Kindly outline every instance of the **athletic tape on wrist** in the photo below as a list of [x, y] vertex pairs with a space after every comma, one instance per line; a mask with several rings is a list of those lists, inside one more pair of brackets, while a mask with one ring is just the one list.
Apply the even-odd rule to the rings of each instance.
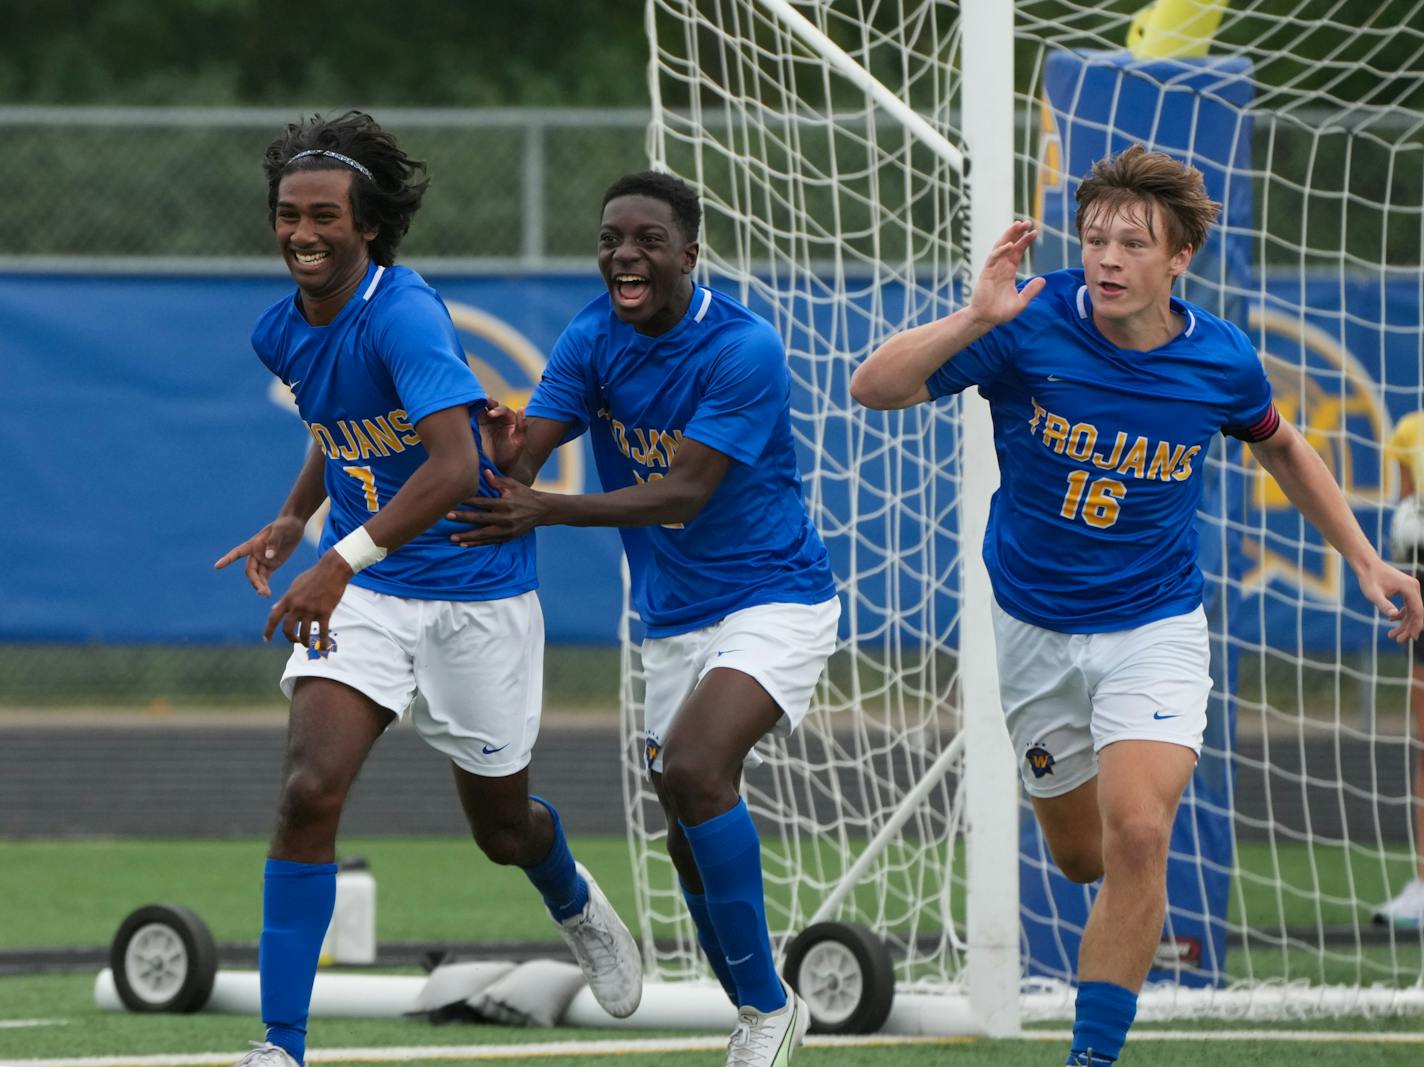
[[350, 566], [354, 574], [384, 559], [387, 554], [387, 550], [376, 545], [363, 525], [334, 544], [333, 548]]

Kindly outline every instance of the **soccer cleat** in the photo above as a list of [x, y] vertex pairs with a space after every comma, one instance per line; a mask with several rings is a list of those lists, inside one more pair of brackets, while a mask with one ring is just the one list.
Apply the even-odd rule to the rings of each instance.
[[284, 1049], [274, 1044], [265, 1042], [251, 1042], [252, 1049], [233, 1065], [235, 1067], [299, 1067], [294, 1058]]
[[1376, 908], [1372, 915], [1373, 922], [1377, 924], [1411, 927], [1417, 927], [1424, 923], [1424, 880], [1417, 878], [1412, 880], [1392, 899]]
[[806, 1003], [783, 983], [788, 999], [784, 1007], [774, 1012], [764, 1013], [750, 1006], [739, 1007], [737, 1026], [729, 1042], [726, 1067], [787, 1067], [795, 1050], [801, 1045], [809, 1026], [810, 1014]]
[[1064, 1067], [1113, 1067], [1116, 1061], [1105, 1056], [1096, 1055], [1091, 1049], [1084, 1051], [1070, 1051]]
[[625, 1018], [635, 1011], [641, 999], [642, 985], [641, 961], [636, 942], [587, 869], [576, 862], [576, 868], [587, 884], [588, 901], [581, 913], [559, 923], [560, 935], [572, 952], [596, 1000], [608, 1014], [617, 1018]]

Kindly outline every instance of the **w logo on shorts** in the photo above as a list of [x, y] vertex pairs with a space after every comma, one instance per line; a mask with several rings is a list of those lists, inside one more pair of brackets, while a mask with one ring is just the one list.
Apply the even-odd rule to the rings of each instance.
[[311, 661], [327, 658], [337, 651], [337, 645], [333, 635], [322, 638], [315, 638], [307, 651], [307, 658]]
[[1040, 779], [1045, 776], [1053, 773], [1053, 768], [1055, 761], [1054, 757], [1041, 744], [1035, 744], [1026, 751], [1025, 758], [1035, 778]]
[[650, 734], [646, 736], [644, 754], [645, 764], [649, 772], [653, 770], [654, 764], [661, 752], [661, 741], [655, 736]]

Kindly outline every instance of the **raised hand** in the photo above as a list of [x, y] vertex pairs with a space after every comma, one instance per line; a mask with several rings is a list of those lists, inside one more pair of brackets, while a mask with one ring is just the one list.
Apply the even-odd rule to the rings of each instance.
[[240, 559], [246, 558], [245, 575], [255, 591], [263, 597], [271, 597], [270, 577], [290, 556], [300, 542], [304, 531], [304, 524], [294, 516], [278, 517], [252, 537], [231, 549], [214, 563], [214, 569], [223, 569]]
[[1042, 289], [1047, 282], [1043, 277], [1034, 278], [1020, 291], [1016, 286], [1016, 276], [1026, 250], [1038, 234], [1031, 221], [1016, 221], [1004, 232], [987, 259], [974, 286], [968, 309], [972, 317], [989, 326], [999, 325], [1016, 317]]

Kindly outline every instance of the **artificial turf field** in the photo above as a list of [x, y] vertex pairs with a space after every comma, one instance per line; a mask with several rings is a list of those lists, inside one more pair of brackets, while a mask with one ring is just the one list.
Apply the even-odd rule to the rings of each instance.
[[[166, 902], [186, 904], [204, 917], [218, 942], [253, 942], [260, 922], [262, 842], [253, 840], [193, 841], [13, 841], [0, 844], [0, 899], [7, 901], [0, 929], [0, 949], [106, 945], [124, 915], [144, 903]], [[0, 1064], [112, 1057], [109, 1063], [198, 1064], [233, 1062], [260, 1032], [256, 1020], [222, 1015], [145, 1016], [100, 1012], [92, 1000], [94, 972], [0, 976]], [[366, 855], [378, 882], [378, 937], [382, 941], [554, 940], [554, 932], [522, 874], [494, 868], [465, 840], [373, 838], [343, 841], [342, 855]], [[478, 1025], [433, 1026], [419, 1021], [315, 1019], [310, 1032], [314, 1063], [400, 1062], [404, 1063], [513, 1062], [590, 1067], [618, 1062], [695, 1066], [721, 1064], [723, 1034], [688, 1035], [643, 1031], [540, 1030]], [[1258, 1027], [1247, 1037], [1239, 1024], [1176, 1023], [1166, 1027], [1140, 1027], [1122, 1059], [1123, 1067], [1271, 1059], [1284, 1063], [1424, 1065], [1424, 1019], [1397, 1018]], [[940, 1042], [857, 1047], [812, 1043], [795, 1062], [833, 1067], [948, 1064], [1058, 1064], [1066, 1048], [1066, 1023], [1054, 1023], [1033, 1040]], [[575, 853], [593, 869], [619, 911], [631, 913], [632, 891], [625, 841], [584, 837], [573, 842]]]

